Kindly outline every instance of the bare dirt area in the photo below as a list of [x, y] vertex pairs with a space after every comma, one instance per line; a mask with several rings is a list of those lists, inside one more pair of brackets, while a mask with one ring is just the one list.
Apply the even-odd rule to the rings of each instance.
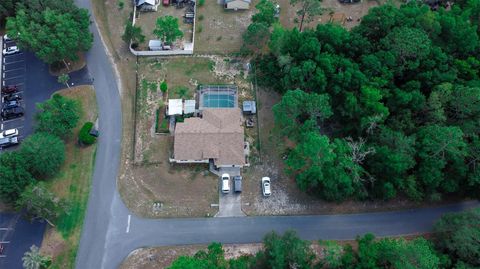
[[249, 10], [226, 11], [220, 3], [219, 5], [217, 0], [207, 0], [203, 6], [197, 8], [196, 22], [195, 45], [194, 52], [200, 54], [208, 53], [223, 54], [238, 52], [243, 42], [242, 37], [243, 32], [246, 30], [251, 21], [251, 17], [254, 13], [257, 0], [253, 0]]
[[[129, 256], [124, 260], [119, 269], [152, 269], [165, 268], [171, 265], [174, 260], [180, 256], [192, 256], [198, 251], [207, 249], [207, 245], [188, 245], [184, 246], [178, 246], [160, 247], [144, 248], [138, 249], [129, 254]], [[223, 247], [226, 259], [236, 258], [245, 255], [253, 255], [263, 248], [263, 244], [225, 244]]]
[[188, 24], [184, 23], [183, 18], [185, 11], [186, 7], [179, 9], [175, 8], [175, 6], [169, 6], [167, 7], [160, 5], [157, 11], [143, 12], [136, 11], [137, 16], [135, 25], [141, 27], [142, 31], [146, 38], [144, 43], [140, 44], [138, 50], [148, 50], [148, 41], [158, 39], [158, 37], [153, 34], [153, 30], [154, 30], [156, 26], [156, 22], [157, 18], [167, 16], [172, 16], [178, 19], [179, 25], [184, 35], [181, 39], [177, 40], [174, 45], [175, 49], [183, 48], [183, 43], [191, 43], [193, 35], [193, 24]]
[[[380, 5], [378, 4], [386, 1], [382, 0], [363, 0], [362, 2], [353, 4], [343, 4], [336, 0], [322, 0], [322, 6], [325, 10], [323, 15], [317, 17], [311, 22], [304, 25], [305, 28], [313, 28], [320, 23], [327, 23], [331, 21], [333, 15], [336, 14], [336, 17], [342, 14], [346, 17], [352, 17], [352, 21], [349, 22], [345, 21], [342, 25], [349, 29], [359, 24], [359, 19], [368, 13], [368, 9]], [[298, 23], [294, 19], [299, 17], [296, 14], [297, 8], [290, 6], [290, 0], [278, 0], [279, 5], [281, 6], [280, 19], [280, 23], [285, 27], [289, 28], [298, 27]]]

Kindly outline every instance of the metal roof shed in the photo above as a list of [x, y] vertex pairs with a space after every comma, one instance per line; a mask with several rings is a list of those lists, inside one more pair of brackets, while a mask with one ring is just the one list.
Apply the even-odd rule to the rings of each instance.
[[195, 113], [195, 111], [196, 101], [194, 100], [185, 100], [184, 105], [184, 113], [186, 114]]
[[243, 104], [243, 112], [246, 113], [251, 114], [255, 114], [256, 112], [256, 105], [255, 101], [244, 101]]
[[167, 115], [171, 116], [172, 115], [182, 115], [183, 108], [183, 104], [182, 99], [169, 99], [168, 102], [168, 108]]

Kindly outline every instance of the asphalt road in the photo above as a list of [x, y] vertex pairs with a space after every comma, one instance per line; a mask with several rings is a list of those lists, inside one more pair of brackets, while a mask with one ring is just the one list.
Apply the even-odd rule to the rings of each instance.
[[[155, 220], [138, 218], [130, 214], [118, 195], [116, 181], [120, 160], [121, 136], [122, 132], [121, 107], [119, 92], [111, 64], [94, 23], [90, 28], [94, 34], [94, 43], [92, 48], [87, 54], [88, 69], [95, 79], [94, 84], [96, 90], [99, 109], [99, 123], [100, 135], [91, 192], [75, 267], [79, 269], [102, 268], [117, 268], [123, 259], [133, 250], [140, 247], [208, 243], [212, 241], [231, 243], [260, 242], [264, 234], [272, 230], [282, 232], [288, 229], [295, 229], [303, 239], [353, 239], [359, 234], [372, 232], [379, 236], [410, 234], [429, 231], [433, 222], [443, 213], [461, 210], [479, 205], [475, 202], [445, 207], [394, 212], [346, 215], [301, 216], [281, 217], [210, 218], [192, 219], [167, 219]], [[79, 6], [91, 10], [90, 0], [75, 0]]]

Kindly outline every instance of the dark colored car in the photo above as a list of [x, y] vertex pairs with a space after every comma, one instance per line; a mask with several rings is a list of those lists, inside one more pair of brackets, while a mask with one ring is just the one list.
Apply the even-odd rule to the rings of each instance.
[[237, 192], [241, 192], [242, 190], [242, 177], [240, 176], [235, 176], [233, 177], [234, 183], [234, 191]]
[[340, 3], [347, 4], [359, 3], [361, 1], [359, 0], [339, 0]]
[[2, 87], [2, 92], [3, 94], [7, 94], [14, 93], [18, 91], [18, 87], [15, 85], [9, 85], [11, 86], [6, 86]]
[[19, 107], [20, 105], [20, 103], [16, 100], [12, 100], [10, 101], [4, 102], [3, 107], [5, 109]]
[[4, 102], [17, 101], [22, 100], [22, 95], [18, 93], [10, 93], [12, 94], [8, 94], [3, 97]]
[[7, 108], [2, 109], [1, 116], [4, 120], [9, 119], [11, 119], [21, 117], [24, 115], [24, 110], [22, 107], [18, 106], [17, 107]]

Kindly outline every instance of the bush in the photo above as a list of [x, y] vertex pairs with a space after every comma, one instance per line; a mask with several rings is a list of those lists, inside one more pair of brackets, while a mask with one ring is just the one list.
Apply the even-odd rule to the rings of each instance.
[[204, 15], [202, 14], [200, 14], [198, 18], [200, 21], [204, 19]]
[[65, 146], [63, 141], [55, 135], [43, 132], [39, 132], [32, 135], [25, 139], [20, 148], [19, 152], [25, 160], [25, 164], [28, 171], [37, 178], [46, 178], [55, 175], [59, 170], [65, 159]]
[[161, 92], [165, 94], [167, 92], [168, 88], [168, 86], [165, 80], [160, 84], [160, 90], [163, 91]]
[[94, 143], [95, 143], [96, 139], [94, 136], [90, 135], [90, 132], [93, 127], [94, 124], [91, 122], [86, 122], [82, 127], [79, 133], [79, 143], [82, 145], [90, 145]]
[[204, 6], [205, 2], [205, 0], [199, 0], [198, 3], [198, 4], [200, 7]]

